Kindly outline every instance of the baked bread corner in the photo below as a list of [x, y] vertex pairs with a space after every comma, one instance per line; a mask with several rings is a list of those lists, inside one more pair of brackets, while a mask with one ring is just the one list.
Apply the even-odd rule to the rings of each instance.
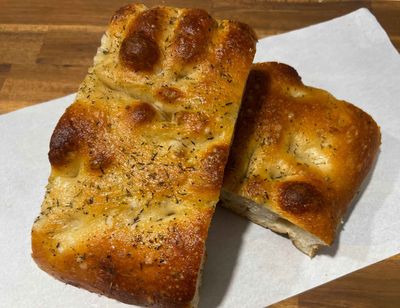
[[336, 99], [326, 91], [304, 85], [295, 69], [285, 64], [272, 62], [255, 64], [249, 76], [225, 175], [222, 193], [223, 205], [257, 223], [274, 231], [287, 234], [298, 249], [312, 257], [320, 246], [331, 245], [334, 239], [342, 218], [372, 166], [378, 152], [381, 138], [379, 127], [370, 115], [350, 103]]

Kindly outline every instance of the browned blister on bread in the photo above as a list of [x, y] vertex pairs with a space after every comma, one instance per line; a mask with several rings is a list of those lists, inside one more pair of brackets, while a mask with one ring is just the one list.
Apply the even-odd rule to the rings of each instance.
[[[40, 215], [35, 222], [32, 231], [32, 257], [41, 268], [62, 281], [129, 303], [150, 306], [183, 306], [194, 305], [209, 226], [220, 191], [232, 135], [246, 81], [255, 52], [255, 35], [249, 28], [236, 22], [215, 20], [203, 10], [157, 7], [149, 9], [143, 5], [130, 5], [119, 10], [113, 17], [95, 58], [93, 66], [80, 87], [75, 101], [66, 111], [59, 121], [51, 138], [49, 156], [52, 169]], [[241, 46], [240, 51], [230, 49], [236, 45]]]
[[372, 165], [380, 144], [380, 131], [374, 120], [366, 113], [352, 104], [338, 100], [325, 91], [304, 85], [296, 71], [285, 64], [273, 63], [260, 63], [254, 65], [248, 79], [240, 115], [238, 119], [235, 137], [225, 175], [223, 194], [225, 205], [256, 222], [275, 231], [288, 234], [296, 246], [309, 255], [313, 255], [319, 246], [332, 244], [337, 229], [344, 214]]

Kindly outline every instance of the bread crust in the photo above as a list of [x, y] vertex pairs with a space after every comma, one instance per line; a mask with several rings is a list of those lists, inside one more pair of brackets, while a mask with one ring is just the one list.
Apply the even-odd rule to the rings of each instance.
[[66, 111], [59, 121], [51, 138], [49, 156], [52, 168], [41, 212], [32, 229], [32, 257], [40, 268], [64, 282], [117, 299], [125, 303], [149, 306], [181, 307], [190, 305], [194, 297], [209, 225], [218, 199], [234, 126], [245, 84], [255, 52], [255, 35], [249, 28], [236, 22], [215, 20], [202, 10], [157, 7], [149, 9], [143, 5], [129, 5], [117, 11], [112, 18], [92, 66], [80, 87], [75, 101]]
[[350, 103], [338, 100], [325, 91], [304, 85], [295, 69], [285, 64], [272, 62], [254, 64], [249, 76], [232, 148], [224, 179], [224, 190], [255, 202], [320, 239], [327, 245], [332, 244], [341, 219], [371, 167], [378, 151], [381, 137], [379, 128], [370, 115]]

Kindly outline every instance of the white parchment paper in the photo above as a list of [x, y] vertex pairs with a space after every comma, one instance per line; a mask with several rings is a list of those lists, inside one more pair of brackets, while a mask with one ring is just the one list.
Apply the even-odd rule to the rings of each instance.
[[[346, 222], [335, 245], [311, 260], [294, 248], [289, 240], [238, 217], [219, 207], [214, 218], [207, 244], [208, 254], [201, 291], [200, 307], [262, 307], [324, 283], [400, 252], [400, 57], [376, 19], [364, 8], [343, 17], [307, 28], [260, 40], [255, 61], [278, 61], [286, 63], [296, 68], [306, 84], [326, 89], [338, 98], [348, 100], [371, 114], [381, 127], [382, 135], [381, 151], [372, 175], [366, 183], [364, 191], [346, 217]], [[37, 268], [30, 256], [30, 231], [33, 220], [38, 214], [49, 172], [49, 165], [47, 157], [49, 139], [56, 123], [64, 110], [73, 100], [73, 95], [0, 116], [0, 307], [118, 307], [129, 306], [59, 282]]]

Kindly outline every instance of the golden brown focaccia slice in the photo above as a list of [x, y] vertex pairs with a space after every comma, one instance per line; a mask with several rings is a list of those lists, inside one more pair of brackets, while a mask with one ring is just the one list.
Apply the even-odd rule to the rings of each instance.
[[49, 157], [52, 168], [41, 212], [32, 229], [32, 257], [42, 269], [62, 281], [132, 304], [163, 306], [182, 306], [195, 305], [207, 233], [215, 205], [218, 200], [232, 135], [246, 81], [255, 52], [255, 35], [245, 24], [226, 20], [216, 21], [203, 10], [159, 7], [149, 9], [143, 5], [130, 5], [121, 9], [113, 16], [108, 29], [103, 37], [92, 67], [80, 87], [75, 102], [64, 112], [51, 137]]
[[371, 167], [378, 151], [380, 143], [380, 130], [376, 123], [367, 113], [347, 102], [338, 100], [325, 91], [304, 85], [296, 71], [288, 65], [276, 63], [260, 63], [254, 65], [248, 79], [229, 160], [225, 174], [222, 196], [225, 206], [256, 223], [280, 233], [287, 233], [298, 249], [313, 257], [319, 246], [332, 244], [341, 219]]

